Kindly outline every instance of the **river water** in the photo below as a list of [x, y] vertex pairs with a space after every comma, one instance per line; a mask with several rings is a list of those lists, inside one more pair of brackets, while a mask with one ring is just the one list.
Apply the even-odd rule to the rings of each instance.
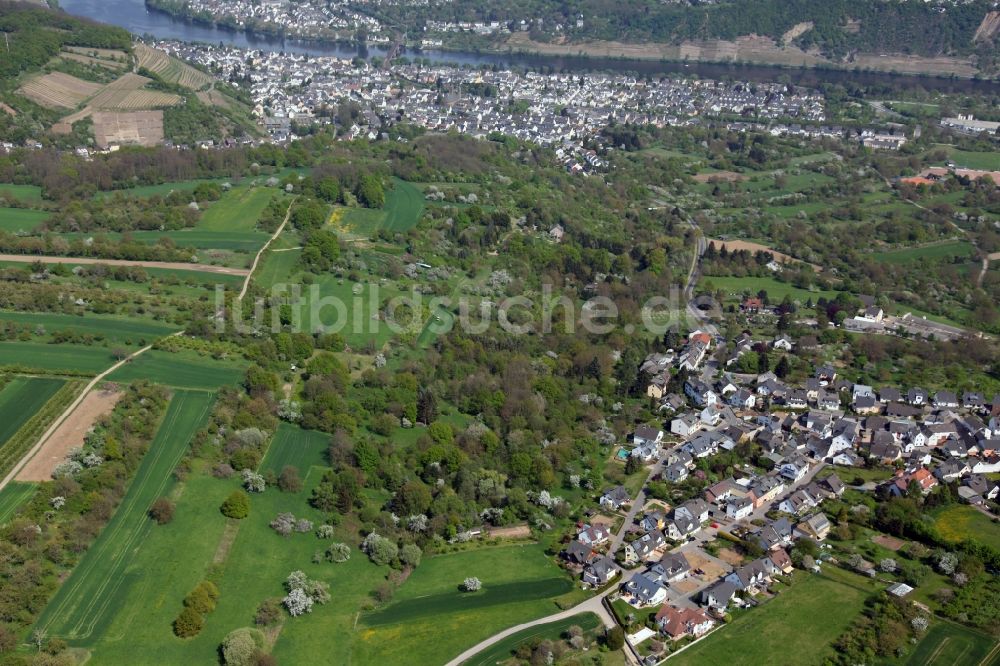
[[[425, 50], [417, 52], [409, 50], [403, 55], [426, 58], [433, 62], [462, 65], [537, 68], [550, 68], [563, 71], [606, 70], [651, 75], [678, 73], [714, 79], [733, 79], [762, 82], [784, 80], [803, 86], [814, 87], [824, 83], [838, 83], [846, 85], [904, 87], [921, 86], [925, 89], [956, 93], [1000, 93], [1000, 82], [977, 80], [906, 76], [897, 74], [814, 69], [791, 69], [754, 65], [735, 65], [541, 55], [481, 53]], [[143, 0], [60, 0], [60, 7], [72, 14], [123, 27], [138, 35], [151, 35], [160, 39], [233, 45], [242, 48], [351, 58], [359, 55], [384, 56], [386, 50], [370, 46], [362, 53], [351, 44], [306, 42], [261, 35], [256, 35], [177, 20], [164, 13], [147, 9]]]

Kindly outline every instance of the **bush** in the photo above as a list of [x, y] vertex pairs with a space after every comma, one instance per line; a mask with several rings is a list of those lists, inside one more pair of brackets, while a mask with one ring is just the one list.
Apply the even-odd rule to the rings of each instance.
[[157, 498], [149, 510], [149, 515], [157, 524], [162, 525], [170, 523], [174, 515], [175, 507], [174, 503], [165, 498]]
[[185, 607], [174, 621], [173, 627], [175, 635], [182, 638], [187, 638], [195, 636], [202, 630], [204, 624], [204, 620], [202, 615], [194, 609], [190, 607]]
[[474, 592], [479, 590], [482, 588], [482, 584], [478, 577], [467, 577], [463, 582], [462, 586], [462, 590], [466, 592]]
[[325, 554], [326, 558], [330, 561], [336, 563], [342, 563], [348, 561], [350, 558], [351, 550], [349, 546], [343, 543], [335, 543], [330, 545]]
[[278, 481], [278, 487], [283, 492], [297, 493], [301, 491], [303, 486], [302, 482], [299, 476], [299, 472], [297, 468], [289, 465], [282, 468]]
[[254, 618], [255, 624], [262, 626], [269, 626], [274, 624], [281, 618], [281, 600], [277, 598], [271, 598], [263, 600], [258, 607]]
[[220, 510], [222, 514], [230, 518], [239, 519], [245, 518], [249, 515], [250, 509], [250, 500], [246, 493], [235, 489], [223, 503]]
[[617, 626], [607, 631], [606, 638], [606, 642], [609, 649], [613, 651], [621, 650], [624, 646], [625, 640], [624, 628]]
[[228, 666], [255, 666], [258, 654], [261, 650], [264, 644], [263, 636], [259, 630], [248, 628], [240, 628], [228, 633], [222, 644], [222, 651], [224, 663]]

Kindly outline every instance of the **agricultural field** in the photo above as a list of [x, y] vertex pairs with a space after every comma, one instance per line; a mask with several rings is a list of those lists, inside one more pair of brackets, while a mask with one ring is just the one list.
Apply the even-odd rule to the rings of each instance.
[[[504, 546], [436, 556], [425, 560], [398, 591], [392, 603], [382, 609], [362, 615], [359, 624], [358, 656], [363, 663], [441, 663], [461, 652], [464, 648], [509, 626], [557, 611], [553, 600], [572, 590], [572, 583], [544, 552], [543, 545], [533, 544]], [[475, 593], [462, 593], [458, 587], [466, 576], [477, 576], [483, 583], [483, 589]]]
[[26, 394], [22, 386], [18, 392], [17, 382], [28, 378], [17, 378], [5, 387], [4, 393], [10, 388], [16, 392], [6, 398], [0, 397], [0, 413], [5, 412], [3, 430], [0, 434], [0, 479], [12, 470], [46, 430], [72, 402], [82, 387], [83, 381], [67, 381], [51, 378], [30, 378]]
[[832, 655], [831, 643], [847, 629], [863, 608], [865, 600], [872, 593], [867, 580], [829, 565], [822, 574], [794, 573], [795, 582], [779, 595], [760, 606], [740, 613], [732, 622], [670, 660], [671, 666], [733, 663], [772, 664], [819, 664]]
[[[252, 187], [234, 187], [223, 195], [220, 200], [212, 203], [203, 214], [196, 227], [196, 231], [224, 233], [239, 232], [246, 233], [255, 231], [258, 220], [276, 191], [270, 188]], [[266, 235], [261, 236], [266, 242]]]
[[83, 80], [61, 72], [52, 72], [28, 80], [18, 89], [18, 93], [46, 108], [53, 109], [73, 109], [102, 89], [101, 84]]
[[114, 81], [106, 85], [88, 101], [88, 106], [94, 109], [121, 110], [131, 110], [171, 106], [180, 102], [182, 98], [175, 94], [145, 89], [146, 84], [151, 83], [151, 79], [130, 72], [123, 75]]
[[9, 521], [16, 513], [18, 508], [33, 496], [38, 484], [32, 483], [11, 482], [0, 491], [0, 526]]
[[[127, 63], [120, 60], [94, 57], [74, 50], [65, 49], [59, 53], [59, 58], [66, 60], [71, 60], [86, 65], [99, 67], [114, 71], [120, 71], [126, 67]], [[124, 52], [118, 52], [125, 56]]]
[[0, 450], [13, 437], [24, 424], [52, 398], [65, 383], [64, 379], [54, 378], [15, 377], [0, 389]]
[[[10, 233], [29, 232], [34, 230], [43, 222], [50, 217], [50, 214], [44, 211], [18, 208], [0, 208], [0, 231], [4, 231]], [[1, 193], [4, 186], [0, 186]]]
[[949, 146], [947, 149], [948, 157], [959, 167], [964, 168], [986, 170], [1000, 170], [1000, 153], [994, 152], [973, 152], [960, 150]]
[[108, 377], [109, 381], [128, 382], [139, 380], [147, 380], [169, 386], [194, 390], [212, 390], [224, 385], [234, 385], [242, 379], [246, 364], [234, 361], [225, 362], [199, 356], [192, 352], [173, 353], [154, 349], [144, 353], [117, 370]]
[[[207, 178], [199, 179], [167, 182], [154, 185], [145, 185], [122, 189], [102, 191], [97, 193], [94, 197], [110, 197], [119, 194], [136, 197], [144, 197], [156, 195], [164, 196], [174, 191], [192, 191], [201, 183], [215, 183], [220, 184], [233, 181], [225, 178]], [[0, 193], [4, 186], [0, 185]]]
[[321, 432], [305, 430], [287, 423], [281, 423], [268, 450], [260, 466], [261, 471], [272, 471], [277, 475], [285, 466], [290, 465], [299, 469], [303, 478], [312, 467], [327, 467], [327, 452], [330, 442], [330, 435]]
[[38, 370], [76, 375], [96, 375], [110, 367], [114, 362], [111, 352], [108, 348], [65, 344], [58, 345], [30, 342], [0, 342], [0, 369], [11, 369]]
[[42, 199], [41, 188], [34, 185], [22, 185], [7, 183], [0, 183], [0, 196], [8, 196], [26, 202], [40, 202]]
[[939, 510], [933, 513], [935, 526], [940, 534], [946, 539], [957, 542], [967, 539], [975, 540], [996, 549], [1000, 549], [1000, 530], [995, 522], [973, 507], [962, 504], [955, 504]]
[[99, 336], [109, 342], [129, 346], [140, 346], [176, 331], [178, 327], [160, 322], [142, 319], [90, 314], [82, 316], [48, 313], [31, 313], [0, 311], [0, 322], [12, 322], [29, 326], [33, 329], [41, 327], [47, 335], [59, 331], [71, 330], [78, 333]]
[[772, 278], [703, 276], [698, 288], [713, 291], [722, 290], [734, 300], [739, 300], [742, 293], [747, 292], [755, 294], [762, 290], [766, 291], [771, 301], [779, 302], [787, 295], [794, 301], [804, 303], [810, 299], [815, 302], [819, 297], [834, 298], [838, 292], [826, 290], [805, 290]]
[[74, 644], [102, 635], [115, 613], [124, 607], [123, 602], [137, 584], [142, 586], [155, 576], [149, 571], [136, 570], [133, 565], [136, 548], [145, 541], [154, 526], [147, 516], [147, 510], [155, 499], [164, 495], [175, 482], [171, 473], [186, 451], [193, 434], [206, 422], [213, 400], [212, 395], [204, 392], [175, 391], [162, 422], [125, 496], [109, 523], [46, 607], [37, 624], [37, 628], [53, 636], [60, 636]]
[[173, 57], [161, 50], [140, 43], [135, 45], [134, 50], [138, 66], [146, 69], [156, 74], [166, 82], [179, 85], [192, 90], [199, 90], [211, 84], [213, 80], [211, 76], [186, 63]]
[[406, 232], [416, 226], [419, 221], [424, 209], [424, 195], [415, 185], [394, 177], [392, 189], [387, 190], [385, 205], [386, 216], [383, 225], [386, 230], [396, 233]]
[[957, 257], [966, 258], [971, 257], [975, 249], [972, 244], [965, 241], [952, 241], [915, 247], [891, 250], [875, 253], [879, 260], [891, 263], [901, 263], [926, 260], [948, 260]]
[[990, 666], [1000, 663], [1000, 643], [994, 638], [954, 623], [943, 621], [935, 621], [927, 632], [903, 663], [907, 666]]

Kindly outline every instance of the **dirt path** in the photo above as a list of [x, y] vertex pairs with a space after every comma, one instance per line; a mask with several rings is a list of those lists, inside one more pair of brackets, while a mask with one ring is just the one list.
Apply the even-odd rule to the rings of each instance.
[[83, 445], [86, 434], [98, 419], [111, 411], [124, 393], [120, 391], [111, 392], [98, 389], [89, 393], [73, 412], [59, 425], [33, 458], [32, 457], [16, 476], [16, 481], [35, 482], [51, 480], [53, 472], [60, 463], [64, 461], [72, 450]]
[[[65, 421], [69, 418], [92, 390], [106, 377], [133, 359], [151, 349], [154, 345], [150, 344], [134, 352], [95, 377], [87, 384], [78, 396], [50, 426], [43, 434], [38, 441], [0, 482], [0, 491], [4, 488], [19, 475], [22, 469], [26, 467], [37, 454], [42, 450], [49, 439], [61, 425]], [[180, 331], [167, 337], [181, 335], [184, 331]]]
[[289, 220], [294, 202], [297, 197], [293, 197], [286, 211], [286, 215], [277, 229], [271, 237], [257, 253], [250, 268], [246, 273], [246, 278], [237, 299], [238, 301], [242, 301], [249, 287], [252, 275], [256, 268], [262, 255], [277, 237], [282, 233]]
[[124, 266], [137, 266], [147, 268], [157, 268], [203, 272], [230, 275], [248, 276], [251, 270], [212, 265], [176, 262], [139, 261], [93, 258], [82, 258], [36, 255], [0, 254], [0, 261], [27, 263], [38, 261], [45, 263], [66, 264], [72, 264]]

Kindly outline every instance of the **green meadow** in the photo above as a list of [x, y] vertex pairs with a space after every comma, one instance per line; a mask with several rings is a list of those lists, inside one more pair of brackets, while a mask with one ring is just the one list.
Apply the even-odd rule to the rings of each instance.
[[43, 222], [51, 216], [48, 212], [29, 209], [13, 208], [0, 208], [0, 231], [5, 231], [10, 233], [27, 232], [33, 231]]
[[4, 446], [31, 417], [42, 408], [45, 404], [65, 383], [64, 379], [53, 378], [14, 377], [0, 391], [0, 449]]
[[885, 261], [891, 263], [903, 263], [926, 260], [948, 260], [957, 257], [966, 258], [971, 256], [975, 249], [971, 243], [964, 241], [954, 241], [909, 248], [905, 248], [883, 251], [876, 254], [880, 261]]
[[170, 352], [153, 349], [139, 356], [117, 370], [108, 377], [109, 381], [126, 382], [145, 380], [170, 386], [187, 389], [213, 390], [224, 385], [234, 385], [242, 379], [246, 367], [244, 363], [233, 361], [223, 362], [200, 356], [192, 352]]
[[82, 334], [99, 335], [110, 342], [127, 345], [139, 345], [141, 341], [149, 342], [174, 332], [180, 328], [166, 323], [149, 320], [102, 315], [97, 315], [89, 313], [85, 316], [80, 315], [45, 313], [32, 313], [0, 311], [0, 322], [12, 322], [34, 328], [42, 327], [45, 333], [51, 334], [58, 331], [70, 330]]
[[[137, 570], [134, 565], [136, 552], [145, 543], [154, 525], [146, 514], [154, 500], [164, 495], [175, 482], [172, 473], [186, 451], [194, 434], [206, 421], [214, 398], [210, 393], [175, 391], [155, 437], [125, 495], [111, 520], [46, 607], [36, 625], [36, 629], [46, 631], [49, 636], [63, 638], [74, 645], [84, 644], [105, 635], [114, 617], [128, 607], [127, 602], [134, 591], [156, 577], [156, 572]], [[141, 657], [135, 655], [133, 663], [145, 663]]]
[[36, 202], [42, 199], [40, 187], [32, 185], [19, 185], [4, 183], [0, 183], [0, 196], [8, 195], [14, 198], [24, 201]]
[[272, 471], [278, 474], [286, 466], [290, 465], [298, 468], [303, 478], [312, 467], [326, 467], [326, 455], [330, 442], [330, 435], [322, 432], [304, 430], [287, 423], [281, 423], [261, 464], [261, 471]]
[[13, 518], [18, 508], [32, 497], [37, 488], [37, 484], [33, 483], [11, 482], [0, 491], [0, 527]]
[[1000, 646], [996, 639], [963, 626], [945, 621], [935, 621], [927, 632], [903, 663], [907, 666], [989, 666], [1000, 663]]
[[109, 348], [62, 344], [58, 345], [30, 342], [0, 342], [0, 368], [29, 370], [33, 369], [50, 372], [63, 372], [69, 374], [98, 374], [109, 367], [115, 362]]
[[221, 199], [211, 204], [203, 213], [196, 227], [198, 231], [217, 232], [253, 232], [262, 213], [275, 193], [276, 190], [258, 187], [236, 187], [223, 194]]

